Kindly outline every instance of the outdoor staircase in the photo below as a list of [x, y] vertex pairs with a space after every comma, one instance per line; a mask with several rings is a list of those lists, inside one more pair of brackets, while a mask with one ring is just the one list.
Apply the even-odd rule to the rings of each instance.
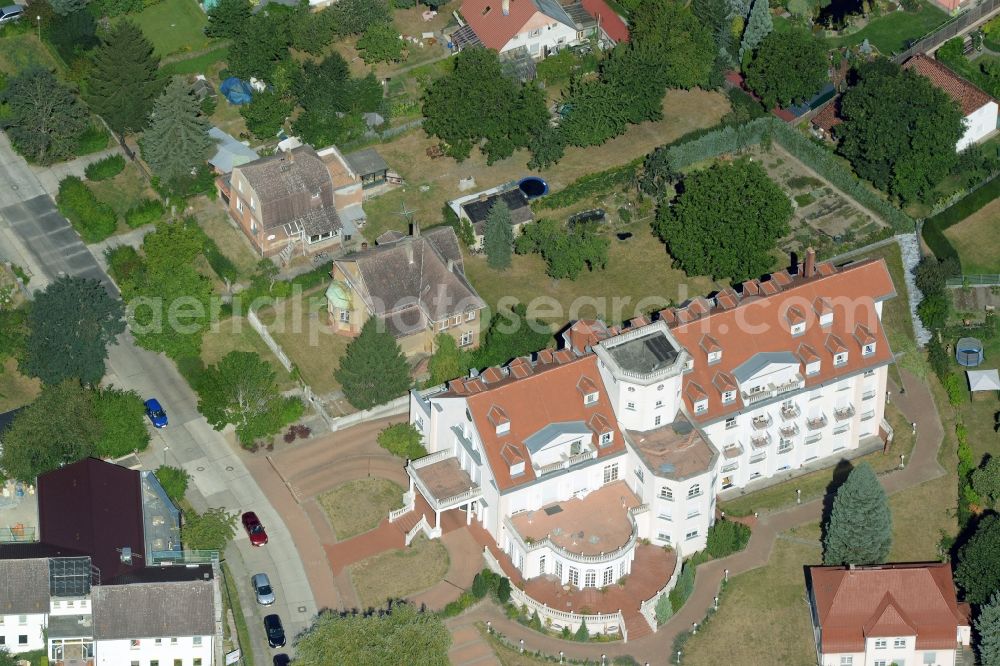
[[649, 623], [637, 608], [633, 610], [628, 610], [622, 609], [622, 612], [629, 642], [642, 637], [652, 634], [653, 631]]
[[403, 516], [392, 523], [404, 536], [411, 531], [419, 522], [423, 514], [419, 510], [415, 509], [403, 515]]

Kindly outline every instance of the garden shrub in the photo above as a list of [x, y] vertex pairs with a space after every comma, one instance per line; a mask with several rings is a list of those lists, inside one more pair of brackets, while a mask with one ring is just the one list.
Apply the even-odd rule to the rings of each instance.
[[184, 497], [189, 483], [190, 475], [184, 470], [177, 467], [162, 465], [155, 470], [155, 475], [160, 484], [168, 496], [175, 505], [179, 503]]
[[745, 548], [750, 539], [751, 531], [749, 527], [741, 523], [719, 519], [708, 531], [706, 551], [714, 558], [719, 558], [728, 556]]
[[696, 563], [691, 560], [687, 560], [683, 565], [681, 573], [678, 577], [675, 586], [669, 593], [669, 598], [674, 614], [680, 609], [692, 593], [694, 588]]
[[958, 407], [962, 404], [964, 397], [964, 393], [959, 375], [952, 373], [945, 378], [943, 384], [947, 394], [949, 403], [954, 407]]
[[655, 607], [655, 615], [658, 625], [663, 625], [673, 616], [674, 610], [668, 594], [662, 594], [659, 598]]
[[131, 228], [138, 228], [159, 221], [163, 216], [165, 212], [165, 208], [160, 200], [155, 198], [145, 198], [125, 213], [125, 222]]
[[108, 145], [108, 135], [105, 128], [95, 125], [80, 135], [78, 142], [77, 155], [86, 155], [106, 149]]
[[419, 431], [409, 423], [398, 423], [387, 427], [380, 432], [377, 438], [379, 445], [391, 453], [401, 458], [412, 460], [426, 456], [427, 452], [421, 443], [422, 437]]
[[587, 198], [607, 194], [619, 187], [634, 183], [639, 168], [645, 158], [640, 158], [625, 165], [600, 172], [587, 175], [580, 178], [561, 190], [538, 199], [534, 206], [543, 209], [556, 209], [565, 207]]
[[214, 240], [206, 235], [204, 240], [203, 253], [207, 261], [217, 275], [222, 279], [230, 283], [236, 282], [239, 276], [238, 271], [234, 263], [224, 254], [220, 250]]
[[511, 592], [511, 584], [509, 579], [505, 577], [500, 577], [496, 589], [496, 598], [501, 604], [505, 604], [510, 600]]
[[582, 642], [588, 641], [590, 638], [590, 633], [586, 625], [585, 619], [583, 620], [580, 626], [575, 633], [573, 637], [574, 640]]
[[124, 156], [115, 154], [89, 164], [85, 169], [85, 175], [88, 180], [95, 181], [107, 180], [116, 176], [124, 170], [126, 164]]
[[59, 210], [71, 223], [86, 243], [94, 243], [102, 241], [114, 233], [117, 225], [117, 219], [114, 211], [109, 205], [99, 202], [94, 194], [80, 178], [73, 176], [69, 176], [61, 180], [56, 200]]
[[145, 270], [145, 262], [134, 247], [127, 245], [121, 245], [109, 249], [105, 252], [111, 276], [123, 290], [127, 290], [129, 286], [138, 284]]

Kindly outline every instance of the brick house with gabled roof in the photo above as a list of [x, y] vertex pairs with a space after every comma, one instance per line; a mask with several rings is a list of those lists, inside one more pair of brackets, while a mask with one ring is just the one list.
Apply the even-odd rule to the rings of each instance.
[[475, 349], [479, 344], [481, 312], [486, 305], [464, 274], [464, 262], [458, 239], [452, 227], [440, 226], [422, 233], [416, 225], [412, 236], [383, 235], [381, 244], [335, 259], [331, 274], [333, 280], [326, 293], [329, 325], [334, 333], [352, 337], [358, 335], [367, 320], [375, 316], [395, 336], [405, 354], [432, 353], [435, 349], [435, 337], [440, 333], [451, 335], [461, 349]]
[[952, 569], [949, 563], [908, 563], [870, 566], [817, 566], [808, 568], [807, 586], [819, 666], [887, 666], [891, 664], [955, 666], [957, 654], [970, 644], [969, 605], [958, 603], [952, 579]]
[[981, 141], [996, 132], [998, 123], [998, 102], [984, 91], [954, 72], [942, 63], [923, 54], [918, 54], [905, 62], [902, 68], [912, 70], [928, 79], [934, 86], [942, 90], [957, 103], [965, 120], [965, 132], [957, 144], [956, 150], [960, 151], [973, 144]]

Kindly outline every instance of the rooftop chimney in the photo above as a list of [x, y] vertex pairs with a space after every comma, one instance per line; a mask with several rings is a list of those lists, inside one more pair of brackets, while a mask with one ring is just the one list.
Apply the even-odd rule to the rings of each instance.
[[510, 0], [502, 0], [502, 14], [507, 17], [510, 13]]
[[815, 272], [816, 258], [815, 248], [809, 247], [806, 252], [803, 274], [804, 277], [808, 278], [813, 276]]

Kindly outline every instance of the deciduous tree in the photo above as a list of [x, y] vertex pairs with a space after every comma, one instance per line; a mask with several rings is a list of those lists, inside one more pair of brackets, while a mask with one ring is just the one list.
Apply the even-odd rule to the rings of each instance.
[[88, 4], [88, 0], [47, 0], [55, 13], [62, 16], [65, 16], [75, 12], [84, 10]]
[[111, 388], [100, 388], [93, 393], [94, 413], [101, 424], [101, 434], [95, 445], [96, 455], [107, 458], [119, 458], [135, 451], [145, 450], [150, 440], [149, 430], [146, 425], [145, 409], [142, 398], [136, 392]]
[[0, 123], [16, 149], [29, 160], [43, 164], [49, 164], [72, 157], [77, 149], [80, 135], [90, 127], [89, 112], [71, 90], [56, 79], [52, 73], [39, 67], [31, 67], [11, 78], [0, 95], [0, 102], [5, 102], [8, 109], [8, 117], [0, 119]]
[[211, 9], [207, 11], [208, 22], [205, 28], [205, 34], [211, 37], [215, 37], [232, 39], [241, 34], [252, 17], [252, 10], [253, 4], [247, 0], [218, 0]]
[[389, 3], [385, 0], [341, 0], [329, 9], [336, 18], [334, 25], [341, 36], [363, 34], [371, 25], [390, 23], [392, 15]]
[[747, 85], [763, 100], [765, 107], [784, 106], [805, 102], [818, 92], [827, 80], [827, 56], [825, 47], [804, 28], [796, 28], [782, 33], [772, 33], [765, 38], [754, 52], [745, 69]]
[[416, 428], [408, 423], [398, 423], [387, 427], [380, 432], [377, 439], [380, 446], [396, 456], [407, 459], [416, 459], [428, 455], [422, 444], [422, 436]]
[[984, 460], [980, 467], [973, 471], [971, 478], [973, 488], [981, 497], [987, 497], [994, 503], [1000, 500], [1000, 458], [991, 455]]
[[430, 84], [423, 98], [424, 130], [441, 139], [448, 154], [459, 160], [467, 159], [473, 147], [479, 146], [490, 164], [511, 155], [515, 150], [526, 146], [549, 122], [543, 91], [533, 85], [523, 85], [504, 76], [496, 51], [478, 47], [464, 50], [454, 57], [454, 71]]
[[507, 205], [501, 200], [497, 200], [490, 209], [487, 219], [484, 233], [483, 248], [487, 257], [487, 262], [490, 267], [497, 270], [504, 270], [510, 267], [514, 240], [511, 213]]
[[63, 276], [37, 295], [29, 314], [26, 354], [21, 370], [49, 384], [56, 384], [70, 377], [89, 385], [97, 384], [104, 375], [108, 347], [125, 328], [124, 309], [121, 301], [110, 296], [101, 281], [85, 278], [72, 278]]
[[209, 508], [201, 515], [192, 510], [184, 513], [181, 529], [181, 539], [185, 550], [214, 550], [222, 552], [235, 534], [237, 514], [228, 512], [223, 508]]
[[878, 59], [860, 66], [857, 71], [857, 83], [847, 90], [841, 98], [840, 114], [845, 121], [834, 130], [840, 141], [839, 150], [851, 163], [858, 175], [905, 202], [927, 198], [956, 162], [955, 146], [964, 133], [963, 118], [957, 104], [941, 90], [912, 70], [904, 70], [887, 59]]
[[175, 77], [155, 103], [150, 123], [140, 142], [144, 159], [148, 162], [157, 176], [167, 183], [187, 176], [210, 156], [214, 143], [207, 134], [210, 124], [200, 113], [198, 102], [192, 94], [189, 86], [181, 77]]
[[254, 94], [252, 101], [248, 104], [241, 105], [239, 111], [246, 123], [247, 129], [259, 139], [268, 140], [276, 136], [287, 118], [291, 114], [293, 107], [292, 103], [273, 91], [269, 90]]
[[387, 402], [406, 393], [411, 385], [408, 365], [401, 349], [392, 334], [383, 328], [381, 322], [373, 317], [365, 323], [360, 334], [348, 346], [335, 375], [351, 405], [358, 409], [367, 409]]
[[449, 662], [447, 653], [451, 642], [450, 634], [440, 618], [435, 613], [421, 612], [408, 603], [395, 603], [389, 613], [366, 616], [362, 614], [342, 616], [333, 612], [322, 613], [296, 642], [296, 661], [303, 666], [326, 666], [334, 662], [348, 664], [419, 664], [423, 666], [446, 666]]
[[436, 350], [429, 360], [429, 366], [430, 378], [428, 382], [428, 386], [435, 386], [463, 376], [468, 370], [468, 360], [464, 352], [459, 349], [453, 337], [443, 331], [435, 337]]
[[27, 483], [34, 483], [38, 475], [92, 455], [103, 428], [93, 409], [93, 394], [85, 389], [74, 379], [68, 379], [60, 383], [45, 385], [37, 399], [17, 415], [4, 434], [0, 465], [8, 478], [14, 478]]
[[542, 219], [535, 223], [526, 225], [517, 240], [515, 246], [518, 254], [539, 253], [545, 259], [547, 266], [547, 274], [557, 279], [566, 278], [574, 281], [585, 267], [590, 270], [603, 269], [607, 263], [609, 242], [607, 236], [599, 234], [594, 223], [580, 223], [567, 230], [554, 220]]
[[717, 164], [707, 169], [691, 173], [683, 181], [683, 191], [671, 206], [661, 206], [657, 213], [656, 228], [661, 238], [666, 242], [671, 255], [689, 275], [710, 275], [738, 282], [768, 272], [774, 264], [772, 253], [777, 239], [788, 232], [792, 208], [787, 196], [768, 176], [760, 165], [746, 160], [740, 160], [730, 164]]
[[86, 102], [117, 132], [141, 131], [146, 125], [155, 99], [162, 91], [163, 83], [158, 74], [159, 58], [154, 56], [153, 46], [134, 22], [126, 19], [113, 24], [104, 37], [102, 46], [94, 53], [94, 66], [90, 72], [87, 88]]
[[1000, 666], [1000, 591], [993, 593], [988, 603], [980, 607], [975, 623], [976, 638], [975, 645], [981, 666]]
[[502, 310], [493, 316], [479, 348], [472, 353], [472, 367], [483, 369], [490, 366], [505, 364], [513, 359], [545, 348], [552, 340], [552, 332], [549, 326], [545, 323], [527, 316], [527, 308], [519, 302], [509, 310]]
[[892, 519], [886, 495], [874, 471], [868, 463], [862, 463], [852, 471], [836, 493], [824, 540], [823, 562], [827, 565], [853, 564], [857, 565], [880, 564], [885, 562], [892, 546]]
[[404, 59], [404, 44], [396, 28], [390, 23], [374, 23], [366, 28], [361, 38], [357, 41], [356, 45], [365, 63], [370, 64], [384, 62], [398, 62]]
[[255, 440], [275, 434], [288, 423], [284, 419], [286, 399], [282, 397], [276, 382], [276, 374], [269, 364], [253, 352], [234, 351], [229, 353], [214, 366], [208, 367], [198, 386], [199, 400], [199, 410], [216, 430], [220, 430], [229, 424], [235, 425], [237, 436], [244, 446], [252, 444]]
[[[288, 48], [291, 43], [290, 26], [290, 16], [280, 10], [272, 16], [272, 9], [259, 12], [244, 20], [232, 38], [227, 63], [230, 74], [245, 80], [255, 77], [270, 83], [274, 71], [277, 66], [291, 58]], [[278, 8], [272, 2], [270, 8]]]
[[955, 574], [955, 581], [963, 593], [964, 600], [973, 604], [985, 604], [1000, 587], [1000, 518], [995, 514], [987, 514], [981, 517], [975, 531], [966, 543], [959, 549]]

